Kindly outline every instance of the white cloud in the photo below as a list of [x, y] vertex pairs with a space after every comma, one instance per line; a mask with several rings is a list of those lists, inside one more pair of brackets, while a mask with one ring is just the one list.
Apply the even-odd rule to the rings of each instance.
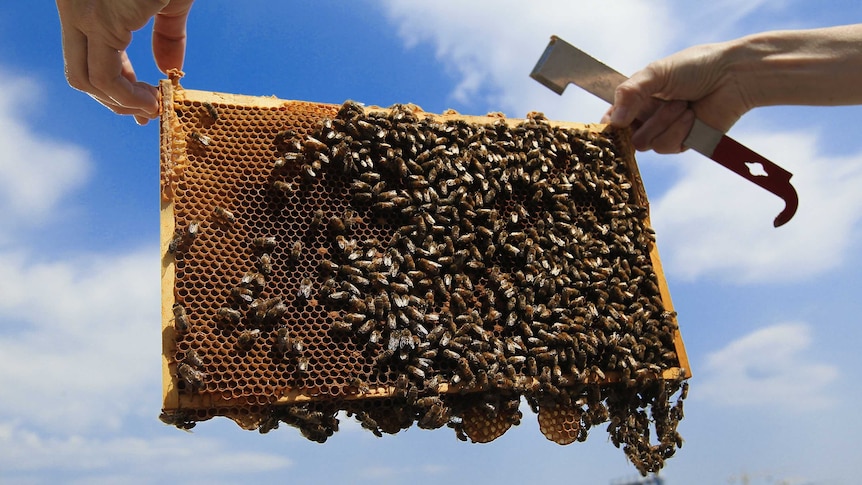
[[91, 165], [85, 150], [76, 146], [60, 143], [33, 130], [23, 110], [38, 104], [38, 84], [31, 79], [0, 76], [0, 212], [3, 216], [0, 232], [0, 359], [0, 386], [4, 393], [0, 405], [0, 419], [13, 418], [33, 428], [72, 433], [120, 427], [124, 417], [136, 413], [159, 414], [157, 409], [141, 410], [147, 394], [159, 395], [159, 367], [160, 335], [158, 250], [152, 247], [113, 254], [80, 253], [63, 261], [51, 261], [48, 253], [35, 254], [29, 249], [27, 234], [20, 229], [44, 226], [51, 214], [65, 210], [67, 197], [86, 181]]
[[20, 113], [23, 107], [38, 104], [40, 87], [33, 79], [10, 78], [0, 73], [0, 212], [3, 216], [3, 225], [0, 231], [0, 244], [7, 242], [19, 228], [31, 227], [35, 224], [44, 223], [53, 211], [57, 209], [58, 202], [72, 190], [79, 187], [86, 181], [91, 168], [85, 151], [79, 147], [51, 140], [37, 134], [26, 124], [21, 121]]
[[[7, 322], [7, 329], [0, 336], [0, 387], [6, 390], [0, 404], [0, 416], [13, 415], [32, 426], [58, 431], [77, 432], [102, 428], [117, 429], [128, 414], [137, 412], [141, 401], [148, 393], [159, 393], [159, 374], [160, 326], [157, 251], [147, 249], [124, 255], [74, 262], [33, 264], [20, 255], [0, 254], [0, 319]], [[149, 413], [155, 415], [158, 411], [150, 408]]]
[[358, 470], [358, 475], [364, 479], [389, 481], [399, 479], [404, 476], [403, 480], [410, 481], [405, 477], [411, 477], [415, 480], [419, 476], [432, 476], [440, 475], [449, 471], [448, 467], [440, 465], [428, 464], [424, 465], [400, 467], [384, 466], [368, 466]]
[[453, 0], [418, 2], [407, 0], [382, 0], [387, 15], [398, 27], [399, 33], [409, 47], [423, 42], [435, 45], [437, 58], [458, 81], [452, 95], [454, 99], [469, 106], [478, 104], [491, 106], [512, 116], [522, 117], [529, 111], [540, 110], [552, 118], [585, 121], [598, 121], [607, 107], [602, 102], [575, 88], [569, 88], [562, 98], [530, 78], [529, 74], [544, 50], [553, 33], [622, 70], [632, 72], [657, 55], [669, 41], [671, 17], [666, 1], [644, 2], [630, 0], [611, 2], [592, 1], [570, 2], [563, 0], [531, 2], [480, 0], [467, 2]]
[[697, 384], [697, 398], [706, 400], [715, 406], [761, 407], [765, 409], [795, 412], [826, 408], [834, 404], [834, 399], [828, 392], [827, 386], [839, 376], [836, 366], [809, 361], [804, 355], [812, 343], [810, 326], [800, 323], [783, 323], [760, 329], [733, 341], [724, 347], [707, 355], [702, 376]]
[[182, 433], [175, 437], [143, 438], [131, 436], [100, 438], [84, 435], [58, 435], [35, 432], [13, 424], [0, 422], [0, 449], [5, 450], [0, 456], [0, 468], [6, 473], [26, 476], [28, 472], [38, 472], [40, 476], [50, 473], [60, 473], [72, 471], [87, 483], [96, 478], [119, 478], [118, 482], [151, 483], [183, 476], [194, 476], [195, 480], [224, 479], [224, 474], [239, 474], [246, 476], [292, 467], [292, 461], [281, 455], [232, 449], [223, 442]]
[[799, 195], [799, 208], [793, 219], [781, 228], [772, 228], [772, 220], [784, 207], [782, 200], [696, 153], [685, 153], [678, 158], [682, 175], [672, 188], [651, 203], [652, 219], [657, 231], [662, 258], [669, 272], [680, 277], [691, 279], [707, 275], [716, 276], [734, 282], [783, 282], [803, 279], [838, 267], [858, 238], [858, 223], [862, 215], [862, 153], [844, 157], [822, 155], [817, 148], [821, 137], [814, 132], [800, 133], [743, 133], [742, 142], [794, 174], [791, 180]]

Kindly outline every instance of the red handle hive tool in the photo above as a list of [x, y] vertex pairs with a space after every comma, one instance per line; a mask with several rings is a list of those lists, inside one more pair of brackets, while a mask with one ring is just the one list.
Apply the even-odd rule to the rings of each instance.
[[[798, 197], [795, 189], [790, 183], [791, 173], [717, 130], [696, 119], [694, 124], [684, 144], [784, 200], [785, 207], [774, 220], [774, 226], [778, 227], [788, 222], [797, 211]], [[572, 83], [612, 104], [616, 87], [628, 78], [558, 37], [553, 36], [545, 51], [533, 70], [530, 76], [558, 94], [562, 94], [568, 84]]]

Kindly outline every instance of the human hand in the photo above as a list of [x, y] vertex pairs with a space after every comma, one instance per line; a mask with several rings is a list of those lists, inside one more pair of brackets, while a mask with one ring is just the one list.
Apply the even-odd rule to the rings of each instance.
[[86, 93], [117, 114], [133, 115], [140, 125], [160, 115], [156, 87], [137, 80], [126, 50], [132, 39], [132, 32], [143, 28], [150, 19], [155, 17], [153, 32], [153, 51], [156, 64], [162, 72], [182, 66], [186, 43], [186, 22], [193, 0], [56, 0], [62, 31], [62, 40], [66, 79], [72, 87]]
[[658, 153], [677, 153], [684, 150], [683, 142], [690, 131], [696, 117], [709, 126], [725, 132], [746, 112], [754, 107], [737, 79], [731, 65], [729, 44], [709, 44], [690, 48], [654, 62], [635, 74], [616, 88], [614, 104], [605, 115], [602, 121], [620, 127], [633, 126], [632, 143], [637, 150], [644, 151], [652, 149]]

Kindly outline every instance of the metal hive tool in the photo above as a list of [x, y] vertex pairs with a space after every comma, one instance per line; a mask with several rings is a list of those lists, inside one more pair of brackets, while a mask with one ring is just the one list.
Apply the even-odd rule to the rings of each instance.
[[[337, 413], [344, 410], [374, 434], [395, 433], [414, 425], [428, 429], [450, 426], [461, 440], [493, 441], [522, 418], [518, 405], [524, 397], [538, 417], [542, 434], [561, 445], [586, 439], [590, 427], [608, 422], [612, 440], [643, 473], [658, 470], [681, 443], [676, 427], [682, 413], [681, 385], [691, 375], [649, 223], [648, 204], [626, 134], [600, 125], [549, 122], [539, 113], [520, 120], [494, 116], [431, 115], [412, 105], [370, 109], [348, 101], [343, 106], [186, 90], [179, 86], [177, 74], [162, 83], [161, 153], [163, 342], [164, 398], [161, 420], [184, 429], [215, 416], [228, 416], [244, 428], [267, 432], [284, 423], [296, 427], [308, 438], [323, 443], [338, 427]], [[651, 425], [658, 443], [648, 440]]]

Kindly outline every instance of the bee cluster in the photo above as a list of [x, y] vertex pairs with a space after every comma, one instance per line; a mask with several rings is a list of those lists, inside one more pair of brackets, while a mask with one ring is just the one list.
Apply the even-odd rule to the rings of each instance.
[[[417, 425], [422, 429], [452, 428], [459, 439], [488, 443], [521, 421], [522, 397], [537, 414], [542, 434], [561, 445], [585, 440], [591, 427], [607, 422], [611, 439], [642, 473], [657, 471], [682, 443], [675, 429], [682, 416], [683, 373], [667, 379], [664, 370], [681, 367], [676, 351], [676, 315], [665, 308], [650, 254], [655, 239], [646, 222], [645, 199], [634, 196], [631, 170], [616, 150], [612, 134], [555, 127], [538, 113], [517, 124], [501, 118], [478, 123], [425, 116], [409, 104], [371, 110], [349, 101], [315, 124], [279, 129], [269, 141], [276, 154], [266, 170], [235, 169], [250, 181], [232, 188], [245, 202], [187, 209], [178, 201], [178, 213], [189, 229], [178, 232], [170, 252], [178, 259], [174, 326], [178, 337], [174, 371], [182, 393], [192, 397], [209, 393], [257, 409], [255, 426], [262, 434], [287, 423], [312, 441], [323, 442], [338, 429], [337, 412], [345, 411], [378, 437]], [[203, 104], [204, 121], [194, 127], [211, 141], [188, 145], [192, 163], [213, 151], [238, 152], [207, 128], [231, 122], [231, 111]], [[186, 429], [212, 414], [182, 409], [162, 415], [165, 422]], [[296, 389], [315, 397], [310, 403], [277, 403], [278, 397]], [[230, 246], [238, 256], [223, 260], [211, 254]], [[177, 198], [192, 186], [190, 167]], [[206, 284], [199, 275], [214, 269], [217, 275]], [[261, 135], [256, 132], [250, 144], [259, 147]]]

